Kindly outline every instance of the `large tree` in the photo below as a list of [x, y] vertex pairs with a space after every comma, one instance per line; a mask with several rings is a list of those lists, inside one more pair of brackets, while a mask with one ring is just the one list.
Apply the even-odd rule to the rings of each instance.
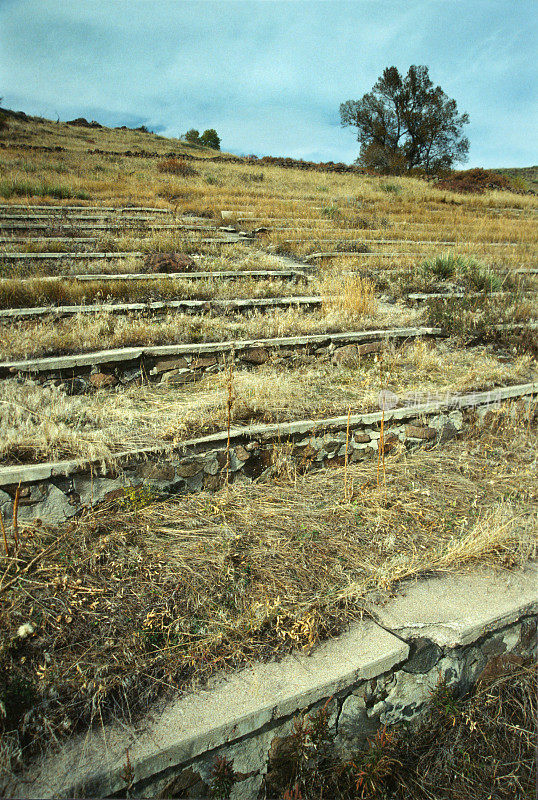
[[435, 87], [430, 79], [427, 66], [411, 66], [403, 78], [396, 67], [386, 68], [371, 90], [358, 101], [349, 100], [340, 106], [341, 126], [351, 126], [357, 128], [357, 139], [362, 144], [358, 161], [363, 166], [387, 173], [399, 173], [419, 168], [430, 174], [452, 168], [453, 164], [466, 160], [470, 141], [463, 135], [463, 126], [469, 122], [467, 113], [458, 114], [456, 101], [448, 97], [439, 86]]

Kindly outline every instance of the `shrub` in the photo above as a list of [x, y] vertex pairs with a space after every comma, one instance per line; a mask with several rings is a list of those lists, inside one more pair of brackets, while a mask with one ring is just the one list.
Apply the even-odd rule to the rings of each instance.
[[502, 283], [501, 279], [487, 266], [474, 258], [450, 253], [430, 258], [422, 262], [420, 270], [424, 276], [431, 275], [443, 280], [453, 279], [471, 289], [487, 292], [500, 290]]
[[458, 171], [446, 178], [437, 182], [436, 188], [461, 193], [476, 193], [483, 194], [487, 189], [500, 190], [512, 190], [511, 181], [505, 176], [490, 170], [486, 170], [482, 168], [475, 168], [470, 170]]
[[430, 258], [424, 261], [421, 265], [421, 269], [423, 273], [432, 275], [440, 279], [445, 280], [452, 278], [461, 267], [462, 257], [451, 254], [447, 254]]
[[172, 157], [159, 162], [158, 167], [159, 172], [177, 175], [184, 177], [194, 176], [199, 173], [183, 158], [177, 159]]

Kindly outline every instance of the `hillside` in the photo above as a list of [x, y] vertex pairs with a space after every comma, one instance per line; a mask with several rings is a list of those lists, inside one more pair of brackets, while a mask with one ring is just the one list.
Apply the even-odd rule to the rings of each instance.
[[[459, 574], [489, 566], [499, 571], [521, 566], [536, 554], [538, 341], [537, 197], [511, 191], [455, 192], [417, 178], [375, 176], [330, 165], [239, 158], [146, 133], [11, 116], [0, 134], [0, 793], [17, 775], [30, 779], [37, 754], [86, 734], [93, 724], [134, 724], [163, 699], [171, 700], [225, 671], [314, 648], [368, 615], [412, 581]], [[400, 678], [413, 694], [417, 661], [424, 693], [443, 680], [459, 692], [478, 671], [475, 639], [468, 639], [470, 667], [453, 669], [445, 647], [418, 652], [410, 638], [411, 669]], [[150, 796], [126, 747], [124, 770], [107, 796]], [[371, 731], [380, 723], [389, 686], [381, 682], [367, 715]], [[74, 796], [72, 760], [66, 759], [66, 787], [39, 796]], [[528, 785], [532, 759], [522, 755], [518, 786]], [[472, 796], [489, 796], [496, 763]], [[269, 748], [274, 722], [270, 697], [263, 729]], [[164, 787], [176, 766], [160, 761]], [[480, 667], [505, 644], [495, 638]], [[249, 763], [235, 763], [243, 779], [253, 775]], [[305, 694], [305, 710], [326, 696]], [[229, 742], [240, 740], [244, 730], [231, 726]], [[163, 793], [161, 797], [181, 796], [182, 785]], [[506, 647], [515, 648], [519, 635], [509, 635]], [[399, 705], [415, 709], [412, 695]], [[267, 762], [253, 779], [261, 784]]]
[[494, 170], [497, 172], [505, 175], [514, 181], [514, 186], [519, 189], [526, 190], [531, 190], [536, 193], [538, 193], [538, 166], [533, 166], [518, 168], [501, 168]]

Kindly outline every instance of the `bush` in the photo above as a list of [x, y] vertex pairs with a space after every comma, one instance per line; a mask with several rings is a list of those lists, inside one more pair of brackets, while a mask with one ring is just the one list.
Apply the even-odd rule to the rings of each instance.
[[481, 194], [488, 190], [503, 190], [510, 191], [512, 187], [510, 180], [505, 176], [490, 170], [479, 168], [473, 169], [455, 172], [448, 177], [437, 182], [436, 188], [461, 193], [476, 193]]
[[177, 175], [184, 177], [195, 176], [198, 172], [184, 159], [168, 158], [160, 161], [157, 167], [159, 172]]
[[430, 275], [442, 280], [452, 279], [471, 289], [487, 292], [500, 290], [502, 283], [501, 279], [488, 267], [474, 258], [450, 253], [426, 259], [421, 266], [421, 272], [426, 276]]

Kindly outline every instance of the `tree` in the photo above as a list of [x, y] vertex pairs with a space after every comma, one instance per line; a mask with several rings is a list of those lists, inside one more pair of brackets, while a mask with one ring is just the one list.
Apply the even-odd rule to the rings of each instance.
[[467, 114], [458, 114], [456, 101], [449, 98], [439, 86], [435, 87], [430, 79], [427, 66], [411, 66], [403, 78], [396, 67], [386, 68], [371, 90], [358, 101], [349, 100], [340, 106], [341, 125], [357, 128], [357, 139], [362, 144], [358, 161], [363, 166], [384, 173], [399, 173], [419, 168], [430, 174], [452, 168], [453, 164], [466, 160], [470, 141], [463, 135], [462, 128], [470, 121]]
[[199, 131], [195, 129], [189, 129], [184, 136], [184, 139], [188, 142], [192, 144], [200, 144], [200, 138]]
[[220, 150], [220, 138], [217, 133], [215, 129], [206, 129], [200, 137], [199, 143], [205, 146], [213, 149]]

